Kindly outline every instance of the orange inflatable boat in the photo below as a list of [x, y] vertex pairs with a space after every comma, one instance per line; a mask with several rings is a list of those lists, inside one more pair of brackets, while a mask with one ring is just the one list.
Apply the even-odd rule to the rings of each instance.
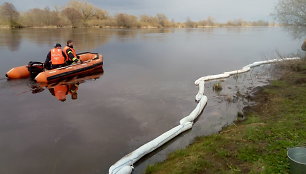
[[8, 79], [16, 79], [27, 78], [34, 74], [34, 79], [39, 83], [48, 83], [54, 81], [61, 80], [70, 77], [82, 74], [90, 73], [92, 71], [97, 69], [102, 68], [103, 62], [103, 56], [100, 54], [96, 53], [84, 52], [86, 53], [82, 53], [78, 54], [78, 55], [82, 61], [82, 63], [73, 64], [71, 65], [55, 69], [50, 70], [46, 70], [42, 72], [38, 72], [39, 69], [43, 70], [43, 64], [39, 62], [30, 62], [30, 63], [34, 64], [36, 63], [35, 68], [29, 67], [29, 65], [22, 66], [13, 68], [5, 74]]

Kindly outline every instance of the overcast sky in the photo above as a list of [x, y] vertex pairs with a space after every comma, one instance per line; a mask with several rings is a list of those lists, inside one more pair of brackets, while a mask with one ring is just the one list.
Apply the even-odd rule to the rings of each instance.
[[[241, 18], [247, 20], [259, 20], [259, 19], [272, 21], [274, 19], [269, 15], [273, 12], [275, 4], [277, 4], [278, 0], [89, 0], [87, 1], [103, 9], [107, 10], [111, 14], [115, 14], [120, 12], [138, 15], [144, 14], [153, 15], [161, 13], [176, 21], [185, 21], [188, 17], [194, 20], [201, 20], [210, 16], [214, 17], [217, 21], [222, 22], [233, 19], [237, 19]], [[23, 11], [33, 8], [42, 8], [47, 7], [62, 6], [66, 4], [69, 0], [6, 0], [14, 4], [18, 10]], [[1, 4], [6, 1], [5, 0], [0, 0]]]

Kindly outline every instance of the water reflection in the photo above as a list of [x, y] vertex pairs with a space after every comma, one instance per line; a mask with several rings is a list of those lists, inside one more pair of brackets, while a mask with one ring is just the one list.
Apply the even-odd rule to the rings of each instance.
[[89, 29], [43, 29], [45, 30], [37, 29], [24, 29], [23, 32], [24, 32], [23, 37], [35, 43], [40, 45], [43, 44], [54, 45], [54, 43], [61, 43], [62, 45], [66, 45], [66, 41], [72, 39], [70, 40], [74, 40], [76, 48], [82, 50], [90, 51], [106, 43], [109, 39], [111, 35], [107, 32], [100, 35], [99, 30]]
[[287, 27], [287, 29], [290, 33], [295, 39], [301, 38], [305, 38], [306, 34], [306, 27], [304, 26], [290, 26], [292, 27]]
[[4, 47], [8, 47], [12, 51], [17, 51], [22, 40], [28, 40], [40, 46], [45, 44], [54, 46], [54, 43], [60, 43], [64, 46], [67, 40], [74, 40], [76, 48], [81, 51], [91, 51], [107, 43], [115, 35], [118, 39], [135, 38], [140, 34], [159, 33], [166, 33], [173, 32], [173, 30], [167, 29], [130, 30], [114, 29], [110, 30], [106, 29], [84, 28], [76, 28], [72, 29], [19, 29], [13, 30], [5, 29], [1, 29], [0, 36], [0, 46]]
[[70, 95], [71, 100], [77, 100], [78, 98], [78, 91], [80, 84], [81, 84], [89, 80], [96, 80], [100, 78], [104, 73], [104, 69], [99, 69], [92, 72], [91, 73], [85, 75], [73, 77], [73, 78], [58, 82], [50, 84], [34, 84], [31, 86], [32, 90], [32, 93], [35, 94], [42, 92], [46, 89], [50, 92], [51, 95], [55, 97], [58, 101], [64, 102], [66, 101], [69, 95]]
[[13, 30], [7, 29], [5, 29], [0, 32], [0, 45], [1, 47], [6, 46], [10, 51], [14, 51], [18, 50], [21, 42], [21, 39], [20, 30], [16, 29], [11, 29]]

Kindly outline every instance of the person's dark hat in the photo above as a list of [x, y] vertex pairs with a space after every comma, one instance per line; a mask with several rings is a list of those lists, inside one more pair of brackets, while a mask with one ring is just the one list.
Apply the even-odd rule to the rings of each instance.
[[61, 47], [61, 44], [57, 43], [56, 42], [55, 49], [57, 47]]

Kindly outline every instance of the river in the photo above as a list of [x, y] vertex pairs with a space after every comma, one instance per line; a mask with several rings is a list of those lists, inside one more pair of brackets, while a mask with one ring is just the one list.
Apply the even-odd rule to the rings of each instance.
[[[107, 173], [110, 166], [125, 155], [178, 124], [179, 120], [190, 113], [196, 105], [194, 98], [198, 90], [194, 83], [196, 79], [202, 76], [238, 69], [252, 62], [274, 58], [280, 55], [285, 56], [298, 52], [303, 39], [294, 39], [282, 28], [253, 27], [239, 28], [223, 28], [144, 30], [110, 29], [24, 29], [16, 30], [0, 29], [0, 75], [0, 173], [21, 174], [25, 173], [38, 174], [65, 174], [69, 173], [80, 174], [96, 174]], [[49, 50], [58, 42], [64, 45], [67, 39], [74, 40], [76, 51], [81, 52], [88, 51], [102, 53], [104, 57], [103, 73], [99, 73], [92, 78], [81, 80], [78, 84], [76, 97], [68, 93], [64, 102], [60, 101], [52, 94], [52, 90], [39, 86], [29, 79], [17, 80], [3, 80], [5, 74], [10, 68], [26, 64], [30, 61], [39, 61], [43, 62]], [[232, 123], [245, 101], [223, 103], [225, 94], [217, 94], [212, 91], [212, 83], [208, 87], [208, 104], [192, 130], [185, 133], [181, 136], [144, 159], [137, 163], [135, 173], [142, 173], [147, 165], [164, 159], [169, 152], [187, 145], [197, 136], [210, 134], [218, 132], [223, 126]], [[246, 74], [238, 79], [232, 78], [225, 83], [223, 92], [232, 99], [236, 90], [245, 91], [257, 84], [266, 84], [265, 80], [260, 80], [259, 76], [263, 79], [270, 75], [258, 69], [250, 74]]]

